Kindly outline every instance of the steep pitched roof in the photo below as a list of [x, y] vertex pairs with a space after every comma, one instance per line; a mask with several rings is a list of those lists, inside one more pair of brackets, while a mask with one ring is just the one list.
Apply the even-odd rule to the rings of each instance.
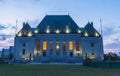
[[52, 33], [53, 31], [53, 34], [55, 30], [58, 29], [63, 33], [65, 33], [65, 30], [66, 26], [69, 27], [69, 28], [72, 34], [73, 33], [77, 33], [77, 30], [80, 29], [78, 26], [69, 15], [46, 15], [44, 18], [37, 27], [37, 29], [39, 29], [41, 33], [44, 33], [48, 26], [49, 26], [49, 27]]
[[33, 33], [32, 29], [28, 23], [23, 23], [23, 25], [22, 29], [18, 32], [16, 36], [21, 37], [25, 36], [23, 37], [28, 36], [30, 36], [28, 37], [34, 36]]
[[93, 22], [89, 23], [88, 21], [88, 24], [84, 27], [84, 31], [83, 31], [81, 36], [84, 37], [86, 33], [88, 36], [89, 37], [96, 37], [94, 36], [98, 37], [101, 36], [97, 30], [93, 27]]

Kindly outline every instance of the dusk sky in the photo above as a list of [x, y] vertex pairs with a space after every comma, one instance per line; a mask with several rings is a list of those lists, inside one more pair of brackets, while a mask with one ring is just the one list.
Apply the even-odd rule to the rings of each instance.
[[14, 44], [15, 28], [16, 24], [16, 20], [18, 20], [17, 27], [17, 33], [22, 27], [22, 23], [24, 22], [28, 22], [32, 27], [36, 27], [37, 25], [43, 18], [46, 14], [51, 15], [67, 15], [69, 14], [73, 19], [80, 27], [84, 27], [87, 23], [92, 21], [94, 23], [94, 27], [100, 32], [100, 17], [102, 21], [103, 31], [104, 52], [108, 52], [110, 51], [115, 52], [119, 52], [120, 50], [120, 11], [120, 0], [0, 0], [0, 50], [3, 48], [8, 48], [8, 47], [13, 45]]

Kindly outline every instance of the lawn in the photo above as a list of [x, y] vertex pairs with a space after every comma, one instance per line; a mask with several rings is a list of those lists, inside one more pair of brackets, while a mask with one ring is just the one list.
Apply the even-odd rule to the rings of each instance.
[[16, 64], [12, 65], [14, 64], [9, 65], [7, 64], [2, 64], [4, 65], [0, 65], [0, 76], [120, 76], [120, 68], [115, 69], [105, 68], [97, 68], [87, 67], [79, 65], [46, 65], [48, 64], [44, 65], [39, 64], [41, 65], [25, 64]]

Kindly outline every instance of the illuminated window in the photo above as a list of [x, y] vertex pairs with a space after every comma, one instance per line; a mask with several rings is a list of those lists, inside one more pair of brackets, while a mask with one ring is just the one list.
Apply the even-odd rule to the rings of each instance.
[[47, 42], [45, 41], [43, 41], [43, 50], [46, 51], [47, 49]]
[[60, 45], [59, 41], [57, 41], [56, 44], [56, 54], [59, 55]]
[[60, 50], [59, 41], [57, 41], [56, 44], [56, 51], [59, 51]]
[[73, 42], [71, 41], [69, 41], [69, 50], [72, 51], [73, 49]]

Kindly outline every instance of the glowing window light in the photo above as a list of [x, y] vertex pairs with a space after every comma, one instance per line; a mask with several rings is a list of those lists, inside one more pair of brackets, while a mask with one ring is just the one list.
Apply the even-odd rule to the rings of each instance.
[[59, 50], [59, 45], [56, 45], [56, 50]]
[[37, 29], [33, 32], [38, 33], [38, 30]]
[[89, 36], [87, 32], [85, 32], [84, 36], [87, 36], [85, 37]]
[[58, 34], [59, 32], [60, 34], [60, 30], [58, 28], [55, 32]]
[[91, 59], [95, 59], [95, 55], [91, 55], [90, 58]]
[[29, 32], [28, 35], [30, 38], [32, 36], [32, 32]]
[[82, 53], [80, 51], [76, 51], [76, 53]]
[[97, 37], [100, 35], [96, 32], [95, 35]]
[[43, 41], [43, 48], [42, 48], [45, 52], [47, 49], [47, 42], [45, 41]]
[[56, 51], [59, 51], [60, 50], [60, 46], [58, 45], [60, 45], [58, 41], [56, 43]]
[[72, 51], [73, 49], [73, 42], [71, 41], [69, 41], [69, 50]]
[[17, 36], [21, 37], [22, 36], [22, 32], [19, 32]]
[[80, 29], [76, 32], [81, 33], [81, 30]]

